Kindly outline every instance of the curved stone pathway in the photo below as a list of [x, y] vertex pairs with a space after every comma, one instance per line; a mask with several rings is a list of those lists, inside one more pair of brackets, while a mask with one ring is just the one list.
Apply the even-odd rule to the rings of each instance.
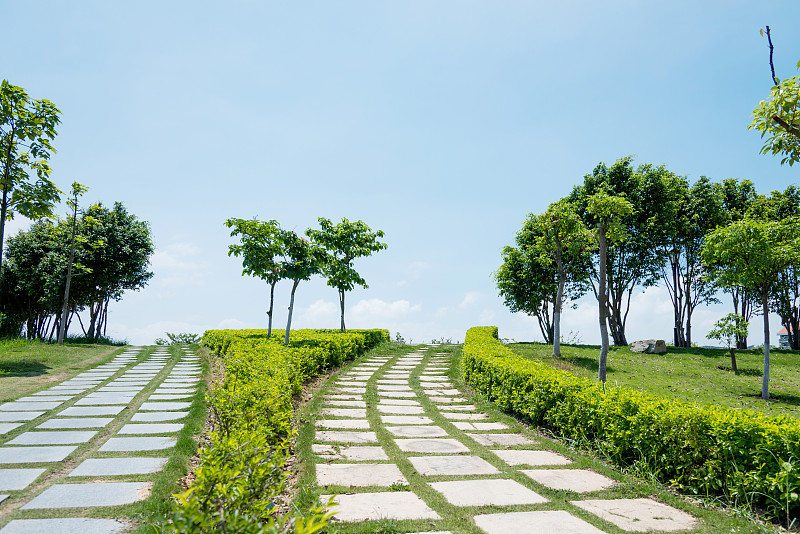
[[125, 350], [106, 363], [85, 371], [72, 378], [26, 397], [0, 405], [0, 526], [0, 534], [54, 533], [65, 534], [105, 534], [125, 531], [129, 525], [117, 519], [112, 507], [107, 518], [81, 517], [102, 508], [131, 504], [145, 499], [149, 495], [154, 475], [162, 470], [176, 442], [176, 435], [182, 428], [202, 374], [199, 357], [185, 347], [173, 352], [163, 346], [148, 350], [134, 347]]
[[[649, 498], [618, 498], [613, 490], [623, 483], [586, 468], [575, 468], [577, 460], [549, 449], [547, 442], [524, 433], [521, 429], [493, 419], [468, 402], [447, 378], [451, 358], [430, 345], [406, 355], [368, 357], [338, 376], [332, 387], [324, 390], [312, 451], [316, 457], [316, 478], [324, 504], [332, 494], [337, 505], [335, 520], [347, 522], [419, 520], [419, 526], [411, 526], [430, 533], [483, 532], [489, 534], [591, 534], [624, 531], [635, 532], [658, 531], [670, 532], [692, 529], [698, 522], [692, 515]], [[456, 528], [442, 516], [455, 507], [463, 511], [464, 522]], [[451, 530], [435, 529], [442, 522]]]

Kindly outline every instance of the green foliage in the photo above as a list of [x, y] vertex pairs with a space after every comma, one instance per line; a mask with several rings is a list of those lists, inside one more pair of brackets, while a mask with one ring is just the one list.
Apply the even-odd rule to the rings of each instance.
[[539, 362], [521, 358], [497, 341], [497, 327], [475, 327], [467, 331], [462, 360], [463, 379], [477, 391], [504, 409], [566, 438], [600, 450], [618, 465], [643, 467], [660, 481], [677, 486], [685, 492], [705, 496], [720, 496], [734, 503], [752, 503], [783, 519], [800, 516], [800, 503], [793, 495], [800, 486], [797, 459], [800, 455], [800, 422], [790, 417], [769, 417], [750, 410], [743, 411], [717, 407], [705, 407], [669, 400], [639, 391], [600, 384]]
[[173, 345], [184, 344], [191, 345], [200, 343], [202, 337], [193, 333], [176, 333], [164, 332], [168, 339], [158, 338], [155, 340], [155, 344], [163, 346], [166, 345]]
[[737, 337], [747, 337], [749, 324], [745, 321], [737, 313], [729, 313], [724, 317], [717, 321], [712, 329], [707, 335], [708, 339], [725, 340], [729, 349], [735, 345], [735, 341]]
[[273, 512], [275, 496], [282, 492], [285, 482], [284, 466], [296, 428], [292, 412], [292, 397], [301, 391], [304, 383], [329, 367], [353, 358], [388, 338], [387, 330], [352, 331], [345, 334], [328, 331], [303, 330], [291, 332], [290, 343], [284, 344], [266, 336], [266, 330], [218, 330], [205, 332], [202, 343], [221, 356], [226, 371], [224, 381], [208, 392], [208, 402], [215, 428], [209, 434], [209, 443], [200, 450], [201, 465], [195, 473], [196, 479], [188, 490], [177, 495], [168, 531], [202, 533], [223, 531], [234, 533], [313, 533], [323, 528], [331, 516], [319, 508], [278, 519]]
[[271, 284], [280, 281], [283, 277], [280, 271], [280, 264], [279, 259], [283, 253], [283, 237], [285, 233], [280, 227], [277, 221], [272, 220], [268, 222], [231, 218], [224, 223], [228, 228], [232, 228], [231, 237], [238, 236], [241, 243], [230, 245], [228, 255], [242, 257], [243, 275], [255, 276], [263, 279]]
[[761, 132], [761, 137], [765, 141], [759, 153], [765, 154], [782, 155], [781, 164], [787, 163], [791, 166], [800, 159], [800, 76], [796, 76], [785, 79], [771, 88], [769, 99], [760, 102], [753, 112], [753, 121], [748, 128]]

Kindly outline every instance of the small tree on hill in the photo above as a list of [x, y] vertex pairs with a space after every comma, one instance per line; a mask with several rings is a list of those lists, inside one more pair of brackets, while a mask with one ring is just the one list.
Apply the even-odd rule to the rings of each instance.
[[738, 313], [730, 313], [716, 322], [714, 328], [708, 333], [707, 338], [719, 340], [717, 341], [725, 340], [731, 356], [731, 364], [733, 372], [738, 375], [738, 370], [735, 351], [737, 350], [736, 342], [737, 338], [746, 338], [748, 334], [748, 324]]
[[285, 232], [283, 237], [284, 253], [284, 260], [281, 264], [280, 268], [283, 278], [291, 279], [293, 283], [290, 296], [290, 300], [285, 337], [285, 343], [289, 344], [289, 340], [295, 293], [300, 281], [308, 280], [315, 274], [320, 274], [329, 260], [324, 250], [293, 232]]

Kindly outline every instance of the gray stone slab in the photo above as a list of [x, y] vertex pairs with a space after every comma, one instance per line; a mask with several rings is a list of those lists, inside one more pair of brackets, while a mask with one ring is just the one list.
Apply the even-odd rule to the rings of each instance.
[[407, 415], [420, 414], [424, 413], [423, 407], [419, 406], [409, 406], [395, 405], [379, 404], [377, 407], [378, 411], [385, 414], [398, 414]]
[[[447, 412], [441, 411], [440, 414], [449, 420], [459, 421], [469, 421], [484, 420], [489, 418], [488, 414], [481, 413], [457, 412]], [[504, 428], [508, 428], [507, 426]]]
[[459, 411], [463, 412], [467, 412], [474, 411], [477, 409], [474, 405], [467, 404], [465, 405], [449, 405], [445, 407], [442, 407], [442, 409], [445, 409], [451, 412]]
[[80, 406], [78, 407], [74, 406], [65, 409], [58, 414], [58, 416], [74, 417], [87, 416], [91, 417], [109, 415], [118, 415], [126, 406]]
[[55, 518], [51, 519], [21, 519], [13, 520], [0, 530], [0, 534], [40, 534], [47, 533], [70, 534], [116, 534], [124, 532], [128, 527], [125, 523], [112, 519], [74, 518]]
[[379, 379], [376, 384], [404, 385], [408, 385], [408, 380], [396, 379]]
[[434, 422], [427, 416], [411, 415], [380, 415], [383, 424], [388, 425], [429, 425]]
[[394, 439], [395, 442], [401, 450], [407, 452], [430, 453], [453, 454], [464, 452], [469, 452], [469, 448], [464, 445], [456, 439], [448, 438], [424, 438], [422, 439]]
[[475, 480], [451, 481], [431, 483], [431, 487], [442, 494], [449, 503], [458, 506], [488, 506], [492, 505], [499, 506], [538, 504], [549, 502], [544, 497], [513, 480], [505, 479], [494, 479], [490, 480]]
[[365, 418], [367, 417], [365, 409], [351, 408], [323, 408], [320, 412], [322, 415], [338, 417], [361, 418]]
[[104, 482], [102, 483], [70, 484], [57, 484], [50, 487], [20, 508], [23, 509], [81, 508], [86, 507], [113, 506], [127, 504], [143, 500], [150, 494], [151, 482]]
[[87, 443], [98, 431], [83, 431], [65, 430], [63, 431], [32, 431], [23, 433], [6, 443], [6, 445], [63, 445]]
[[[336, 521], [353, 522], [386, 519], [404, 520], [409, 519], [441, 519], [439, 515], [425, 504], [422, 500], [412, 492], [382, 492], [378, 493], [360, 493], [340, 495], [335, 496], [334, 501], [338, 506], [334, 507]], [[323, 495], [319, 498], [324, 503], [328, 501], [329, 495]]]
[[185, 399], [192, 397], [194, 393], [188, 394], [153, 394], [148, 397], [147, 401], [169, 401]]
[[40, 463], [51, 462], [58, 462], [62, 461], [78, 447], [73, 445], [71, 446], [38, 446], [0, 447], [0, 464]]
[[366, 393], [366, 388], [360, 387], [337, 387], [330, 390], [333, 393], [343, 394], [347, 393], [358, 394], [362, 394]]
[[144, 474], [156, 473], [162, 470], [168, 459], [166, 458], [142, 457], [131, 457], [129, 458], [93, 458], [87, 459], [80, 463], [74, 470], [66, 475], [70, 477], [89, 476], [101, 477], [104, 476], [114, 476]]
[[434, 403], [439, 404], [462, 403], [467, 402], [467, 399], [461, 397], [441, 396], [434, 396], [429, 399]]
[[15, 402], [53, 402], [57, 401], [62, 403], [73, 398], [73, 395], [59, 395], [53, 394], [48, 396], [38, 395], [33, 395], [19, 399]]
[[386, 426], [386, 430], [392, 434], [399, 437], [408, 437], [412, 438], [429, 437], [442, 437], [447, 435], [446, 431], [440, 427], [434, 426]]
[[356, 408], [366, 408], [366, 402], [361, 400], [344, 400], [330, 399], [326, 397], [325, 400], [325, 404], [329, 406], [343, 407]]
[[365, 419], [318, 419], [315, 424], [319, 428], [344, 429], [370, 429], [369, 421]]
[[384, 405], [414, 406], [421, 406], [420, 402], [416, 400], [405, 399], [401, 398], [381, 398], [379, 402], [379, 406]]
[[136, 388], [132, 391], [107, 391], [102, 388], [95, 392], [89, 394], [84, 398], [92, 399], [109, 398], [113, 399], [125, 397], [132, 399], [135, 396], [136, 392], [141, 391], [141, 388]]
[[327, 464], [321, 463], [316, 465], [317, 481], [318, 486], [325, 486], [336, 485], [352, 487], [381, 486], [387, 487], [395, 483], [407, 484], [407, 481], [395, 464], [347, 464], [343, 463]]
[[0, 411], [8, 412], [19, 411], [37, 411], [54, 409], [63, 403], [61, 401], [31, 402], [25, 402], [13, 401], [0, 405]]
[[500, 422], [478, 422], [458, 421], [454, 421], [452, 424], [457, 428], [461, 430], [489, 431], [496, 430], [505, 430], [509, 429], [508, 425]]
[[651, 499], [641, 498], [637, 499], [618, 499], [570, 501], [574, 505], [600, 517], [626, 531], [636, 532], [649, 531], [664, 531], [669, 532], [692, 529], [696, 525], [697, 521], [694, 517], [687, 513], [670, 506], [658, 502]]
[[43, 473], [47, 470], [40, 468], [9, 468], [7, 469], [0, 469], [0, 491], [16, 491], [24, 489]]
[[82, 393], [89, 388], [83, 388], [63, 387], [55, 386], [43, 392], [34, 393], [33, 395], [43, 395], [45, 394], [50, 395], [57, 394], [70, 395], [74, 395]]
[[471, 475], [496, 474], [500, 471], [484, 460], [476, 456], [420, 456], [418, 457], [409, 457], [408, 459], [419, 473], [426, 476], [449, 475]]
[[317, 455], [327, 459], [337, 459], [353, 461], [371, 461], [388, 460], [388, 456], [380, 446], [338, 446], [326, 444], [312, 444], [312, 452]]
[[415, 398], [416, 396], [415, 392], [399, 391], [379, 391], [378, 393], [380, 397], [391, 398]]
[[508, 464], [513, 466], [520, 465], [567, 465], [573, 463], [570, 459], [554, 452], [542, 450], [515, 450], [493, 450], [491, 451]]
[[332, 399], [337, 400], [362, 400], [364, 396], [357, 394], [329, 394], [324, 396], [324, 399], [328, 400]]
[[125, 425], [119, 430], [118, 434], [151, 434], [174, 433], [179, 431], [184, 427], [184, 423], [134, 423]]
[[479, 515], [474, 517], [475, 524], [487, 534], [603, 534], [605, 533], [587, 522], [572, 515], [565, 511], [535, 511], [502, 513]]
[[616, 481], [590, 470], [578, 469], [534, 469], [520, 471], [535, 481], [549, 488], [559, 490], [566, 490], [581, 493], [604, 490], [617, 485]]
[[377, 437], [375, 432], [363, 432], [341, 431], [316, 431], [316, 440], [324, 442], [353, 443], [377, 443]]
[[536, 445], [536, 442], [520, 434], [499, 433], [491, 434], [475, 434], [467, 433], [467, 435], [479, 443], [486, 446], [502, 445], [507, 446]]
[[140, 407], [140, 411], [161, 411], [184, 410], [189, 409], [191, 405], [191, 402], [144, 402]]
[[3, 435], [10, 432], [16, 428], [21, 426], [25, 423], [21, 422], [18, 422], [20, 423], [0, 423], [0, 435]]
[[168, 388], [160, 389], [160, 388], [153, 391], [153, 395], [163, 395], [161, 394], [178, 395], [183, 394], [192, 395], [197, 392], [197, 388], [174, 388], [172, 389]]
[[133, 401], [134, 397], [130, 396], [121, 397], [120, 395], [115, 397], [89, 397], [81, 399], [75, 402], [74, 406], [106, 406], [125, 405], [129, 404]]
[[101, 428], [113, 421], [113, 418], [54, 418], [45, 421], [34, 428], [46, 430], [49, 429], [68, 429], [91, 428]]
[[406, 392], [413, 391], [411, 387], [407, 385], [391, 385], [379, 384], [375, 387], [377, 387], [378, 392]]
[[149, 412], [135, 413], [130, 420], [133, 422], [151, 422], [172, 421], [181, 419], [187, 416], [189, 412], [181, 412], [177, 411], [175, 412]]
[[178, 439], [171, 437], [112, 437], [98, 449], [99, 451], [108, 452], [125, 452], [138, 451], [161, 450], [173, 447]]

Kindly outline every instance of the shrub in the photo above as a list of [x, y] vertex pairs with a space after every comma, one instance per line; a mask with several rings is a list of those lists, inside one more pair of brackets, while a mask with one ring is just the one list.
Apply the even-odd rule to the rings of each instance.
[[550, 367], [541, 362], [521, 358], [497, 340], [497, 327], [474, 327], [467, 332], [463, 351], [462, 368], [465, 381], [486, 397], [508, 411], [564, 437], [600, 450], [618, 465], [644, 467], [660, 480], [697, 495], [725, 497], [735, 504], [746, 503], [759, 505], [770, 513], [787, 521], [800, 515], [800, 463], [800, 422], [788, 416], [767, 416], [751, 410], [742, 411], [719, 407], [703, 407], [663, 398], [636, 390], [609, 386]]

